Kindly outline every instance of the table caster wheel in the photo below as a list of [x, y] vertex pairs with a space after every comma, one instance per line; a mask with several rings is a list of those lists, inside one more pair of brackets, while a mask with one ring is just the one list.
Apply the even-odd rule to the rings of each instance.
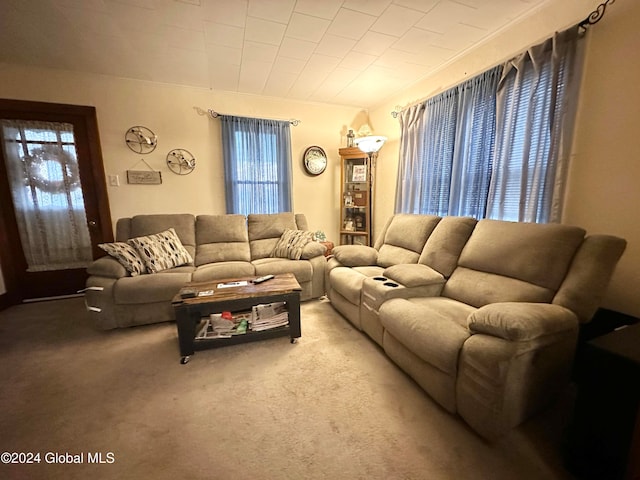
[[183, 365], [188, 363], [190, 359], [190, 357], [189, 356], [185, 356], [181, 358], [180, 363]]

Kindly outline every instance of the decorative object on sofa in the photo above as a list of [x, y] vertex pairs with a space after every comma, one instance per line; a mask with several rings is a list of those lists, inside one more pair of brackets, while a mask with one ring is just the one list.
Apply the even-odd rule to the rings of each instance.
[[141, 236], [128, 240], [127, 243], [135, 248], [150, 273], [155, 273], [188, 264], [193, 263], [193, 259], [189, 253], [182, 244], [174, 228], [170, 228], [165, 231], [159, 233], [146, 236]]
[[138, 184], [153, 185], [162, 184], [162, 179], [161, 172], [155, 170], [143, 159], [134, 164], [132, 168], [134, 168], [142, 162], [149, 170], [136, 170], [130, 169], [126, 171], [127, 175], [127, 184]]
[[347, 245], [337, 246], [328, 262], [327, 295], [335, 309], [382, 347], [387, 356], [409, 375], [443, 408], [462, 417], [468, 425], [486, 439], [495, 439], [526, 420], [552, 402], [569, 384], [580, 324], [589, 322], [603, 298], [614, 269], [626, 246], [624, 239], [608, 235], [589, 235], [580, 227], [558, 224], [522, 223], [465, 217], [406, 214], [395, 214], [386, 224], [373, 247]]
[[303, 157], [303, 165], [306, 171], [310, 175], [315, 176], [319, 175], [325, 171], [327, 164], [327, 157], [325, 152], [320, 146], [310, 146], [305, 151]]
[[314, 240], [320, 242], [325, 242], [327, 238], [325, 233], [323, 231], [319, 230], [318, 230], [314, 232]]
[[[369, 201], [371, 196], [370, 191], [370, 157], [357, 147], [338, 149], [341, 157], [341, 187], [340, 244], [358, 244], [371, 245], [371, 211]], [[362, 217], [361, 228], [356, 228], [354, 221], [355, 216]]]
[[157, 135], [147, 127], [141, 126], [133, 126], [126, 131], [125, 136], [125, 142], [130, 149], [135, 152], [141, 154], [148, 154], [155, 150], [157, 143]]
[[196, 160], [190, 152], [184, 149], [172, 149], [167, 155], [166, 160], [167, 165], [172, 172], [179, 175], [186, 175], [192, 172], [195, 168], [196, 164]]

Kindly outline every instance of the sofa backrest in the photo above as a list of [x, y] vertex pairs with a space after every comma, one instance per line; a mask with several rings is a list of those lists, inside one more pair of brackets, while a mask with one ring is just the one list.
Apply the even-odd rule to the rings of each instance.
[[434, 215], [406, 214], [395, 214], [387, 223], [383, 231], [374, 244], [374, 248], [378, 251], [377, 264], [382, 267], [389, 267], [397, 264], [418, 263], [422, 251], [425, 243], [442, 218]]
[[577, 227], [555, 224], [520, 223], [483, 219], [478, 222], [463, 249], [460, 255], [457, 266], [445, 285], [442, 295], [478, 307], [497, 302], [536, 302], [551, 303], [566, 277], [574, 258], [584, 239], [585, 231]]
[[306, 219], [302, 214], [295, 215], [291, 212], [285, 212], [273, 214], [248, 214], [248, 234], [251, 256], [251, 260], [269, 257], [273, 251], [278, 241], [286, 229], [300, 229], [296, 222], [296, 217], [305, 228], [307, 228]]
[[170, 228], [174, 228], [178, 237], [193, 259], [195, 256], [196, 245], [195, 224], [195, 216], [191, 214], [146, 214], [130, 217], [120, 218], [116, 223], [116, 241], [123, 242], [131, 238], [150, 235], [162, 232]]
[[251, 259], [247, 228], [247, 221], [244, 215], [236, 214], [228, 214], [226, 215], [199, 215], [196, 219], [196, 245], [195, 266], [226, 261], [244, 261], [249, 262]]
[[477, 222], [476, 219], [469, 217], [448, 216], [443, 218], [436, 226], [434, 230], [427, 240], [420, 256], [418, 263], [426, 265], [437, 271], [446, 278], [450, 277], [457, 265], [459, 257], [464, 247], [475, 227]]

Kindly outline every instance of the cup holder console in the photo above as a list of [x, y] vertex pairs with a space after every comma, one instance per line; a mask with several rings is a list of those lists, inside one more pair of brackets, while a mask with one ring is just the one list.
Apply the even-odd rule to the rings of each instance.
[[386, 282], [382, 284], [385, 286], [394, 288], [399, 286], [399, 284], [392, 282]]

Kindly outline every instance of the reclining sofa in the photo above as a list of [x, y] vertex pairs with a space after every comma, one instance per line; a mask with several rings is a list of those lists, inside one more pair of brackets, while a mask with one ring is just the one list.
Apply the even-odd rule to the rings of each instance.
[[590, 321], [604, 295], [615, 266], [626, 246], [625, 240], [607, 235], [586, 235], [583, 229], [567, 225], [521, 223], [460, 217], [398, 214], [390, 218], [373, 247], [350, 245], [336, 246], [327, 266], [326, 292], [334, 308], [377, 343], [391, 359], [445, 409], [460, 416], [484, 438], [492, 440], [524, 421], [551, 401], [568, 384], [580, 325]]
[[[274, 214], [230, 215], [200, 215], [196, 217], [190, 214], [141, 215], [121, 219], [116, 222], [115, 244], [104, 244], [104, 249], [127, 248], [127, 240], [142, 245], [139, 240], [173, 229], [179, 241], [170, 242], [170, 247], [150, 252], [150, 257], [167, 256], [182, 259], [168, 268], [157, 267], [152, 274], [141, 265], [139, 270], [122, 264], [121, 250], [115, 250], [115, 255], [106, 255], [94, 261], [87, 269], [89, 276], [86, 283], [85, 300], [97, 327], [103, 330], [175, 320], [171, 300], [186, 283], [271, 274], [293, 273], [301, 287], [301, 301], [325, 295], [324, 283], [326, 266], [325, 247], [318, 242], [312, 241], [305, 215], [289, 213]], [[307, 242], [297, 243], [297, 249], [277, 248], [286, 235], [302, 231]]]

